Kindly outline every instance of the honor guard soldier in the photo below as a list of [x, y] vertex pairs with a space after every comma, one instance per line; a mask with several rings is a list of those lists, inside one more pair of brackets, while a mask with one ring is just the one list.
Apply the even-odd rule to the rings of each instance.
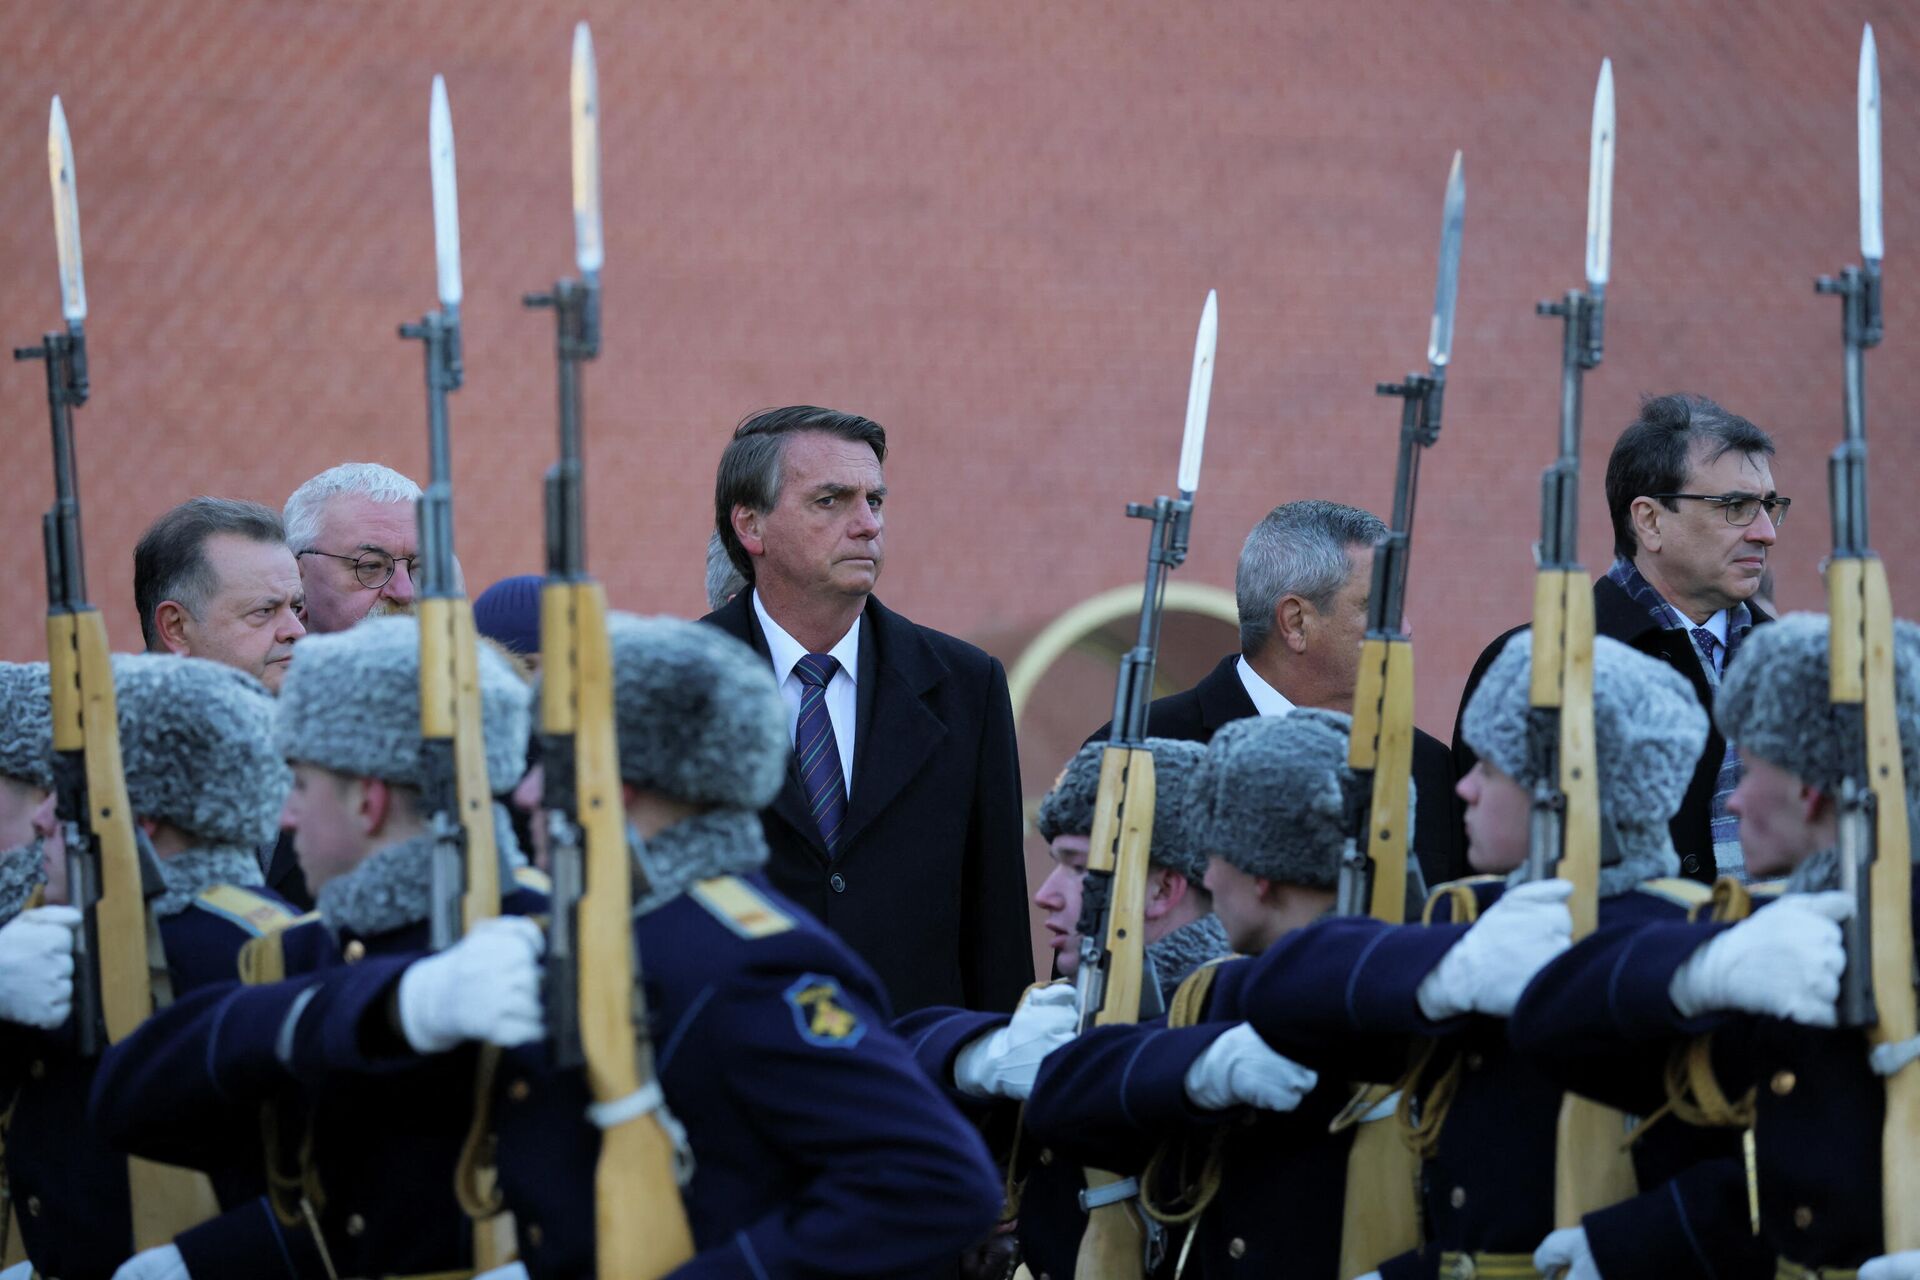
[[[1026, 1100], [1043, 1057], [1072, 1038], [1077, 1025], [1075, 989], [1064, 983], [1032, 989], [1014, 1015], [936, 1008], [909, 1013], [894, 1025], [931, 1076], [991, 1134], [1014, 1132], [1016, 1104]], [[1145, 906], [1146, 958], [1158, 993], [1145, 1013], [1151, 1018], [1168, 1004], [1179, 985], [1199, 966], [1232, 954], [1203, 882], [1207, 861], [1188, 799], [1190, 776], [1205, 757], [1205, 747], [1192, 742], [1149, 737], [1157, 784]], [[1044, 911], [1058, 973], [1072, 979], [1078, 967], [1081, 893], [1105, 743], [1082, 746], [1040, 804], [1035, 826], [1050, 845], [1055, 866], [1032, 900]], [[1078, 1198], [1086, 1184], [1080, 1168], [1046, 1150], [1015, 1149], [1017, 1213], [1020, 1254], [1032, 1276], [1069, 1277], [1088, 1220]]]
[[[924, 1274], [990, 1231], [1000, 1191], [980, 1140], [936, 1093], [886, 1026], [885, 1001], [867, 967], [759, 878], [766, 849], [756, 813], [782, 781], [787, 751], [781, 705], [770, 674], [741, 644], [696, 623], [614, 617], [611, 622], [619, 750], [635, 862], [650, 886], [634, 907], [637, 944], [663, 1105], [686, 1127], [691, 1172], [682, 1194], [698, 1255], [675, 1276]], [[595, 1275], [595, 1173], [601, 1130], [623, 1119], [595, 1106], [579, 1068], [557, 1068], [543, 1032], [538, 938], [503, 920], [440, 956], [375, 955], [288, 998], [269, 988], [237, 998], [217, 1039], [203, 1032], [220, 1085], [256, 1073], [323, 1074], [333, 1090], [352, 1088], [383, 1116], [377, 1155], [393, 1160], [393, 1125], [437, 1145], [493, 1130], [504, 1205], [514, 1213], [525, 1271], [536, 1278]], [[471, 1089], [459, 1089], [458, 1110], [409, 1096], [410, 1115], [393, 1110], [402, 1080], [472, 1081], [472, 1039], [504, 1047], [492, 1093], [477, 1118]], [[418, 1221], [422, 1187], [386, 1200], [396, 1218]], [[288, 686], [323, 665], [324, 645], [310, 644]], [[621, 1208], [642, 1222], [682, 1207], [636, 1203]], [[404, 1070], [424, 1058], [448, 1069]]]
[[[1345, 1087], [1271, 1050], [1242, 1019], [1241, 989], [1253, 962], [1233, 960], [1199, 968], [1180, 988], [1167, 1019], [1098, 1027], [1054, 1053], [1043, 1064], [1025, 1115], [1031, 1133], [1061, 1160], [1139, 1178], [1142, 1204], [1162, 1222], [1193, 1223], [1186, 1246], [1201, 1275], [1334, 1275], [1351, 1131], [1328, 1128], [1347, 1098]], [[1210, 855], [1205, 881], [1229, 942], [1237, 952], [1256, 954], [1332, 907], [1345, 826], [1347, 716], [1303, 708], [1286, 716], [1235, 721], [1217, 731], [1187, 785], [1200, 847]]]
[[[1512, 883], [1529, 850], [1530, 792], [1536, 782], [1527, 746], [1531, 634], [1513, 636], [1478, 687], [1462, 725], [1480, 760], [1462, 784], [1471, 864], [1486, 875], [1435, 890], [1425, 924], [1389, 925], [1362, 916], [1327, 920], [1294, 936], [1262, 959], [1247, 984], [1244, 1010], [1268, 1042], [1327, 1073], [1401, 1085], [1400, 1113], [1408, 1141], [1423, 1158], [1421, 1194], [1426, 1240], [1421, 1249], [1381, 1262], [1382, 1276], [1534, 1275], [1533, 1253], [1554, 1226], [1556, 1137], [1562, 1089], [1508, 1050], [1505, 1021], [1533, 973], [1567, 947], [1571, 929], [1566, 880]], [[1682, 676], [1612, 640], [1599, 638], [1593, 656], [1593, 711], [1600, 811], [1614, 847], [1598, 879], [1602, 922], [1683, 919], [1691, 886], [1671, 879], [1679, 869], [1668, 828], [1706, 735], [1706, 718]], [[1636, 1271], [1627, 1261], [1671, 1212], [1669, 1189], [1662, 1188], [1586, 1219], [1593, 1252], [1622, 1275], [1678, 1275], [1684, 1271]], [[1670, 1131], [1633, 1146], [1640, 1187], [1653, 1189], [1693, 1163], [1738, 1150], [1729, 1140], [1664, 1142]], [[1594, 1152], [1581, 1157], [1596, 1161], [1618, 1153]]]
[[[165, 960], [152, 974], [155, 1006], [231, 975], [242, 946], [291, 920], [294, 911], [265, 890], [255, 850], [272, 835], [288, 786], [288, 772], [272, 745], [273, 699], [255, 678], [207, 660], [121, 654], [113, 659], [120, 750], [130, 808], [152, 856], [146, 912], [156, 922]], [[108, 1278], [135, 1249], [127, 1160], [87, 1123], [87, 1101], [98, 1063], [76, 1053], [72, 947], [81, 916], [72, 907], [55, 905], [26, 912], [9, 928], [45, 921], [59, 926], [44, 950], [28, 957], [0, 983], [9, 986], [30, 971], [46, 1001], [38, 1013], [11, 1009], [0, 1060], [14, 1100], [6, 1144], [9, 1185], [28, 1255], [41, 1276]], [[256, 1161], [224, 1160], [206, 1165], [218, 1204], [244, 1212], [263, 1190]], [[40, 707], [35, 736], [47, 734], [45, 668], [33, 668], [34, 691], [7, 699], [10, 747], [27, 701]], [[44, 893], [50, 904], [68, 901], [67, 863], [50, 849]], [[191, 1255], [205, 1243], [197, 1227], [178, 1236], [178, 1250]]]
[[[1845, 730], [1829, 704], [1829, 622], [1824, 615], [1794, 614], [1751, 635], [1744, 661], [1731, 670], [1715, 705], [1721, 728], [1740, 751], [1746, 770], [1730, 804], [1742, 820], [1742, 849], [1755, 878], [1788, 874], [1787, 892], [1759, 910], [1719, 912], [1719, 919], [1626, 932], [1602, 930], [1546, 968], [1515, 1014], [1515, 1044], [1576, 1087], [1609, 1104], [1642, 1112], [1668, 1105], [1668, 1063], [1683, 1064], [1690, 1084], [1677, 1109], [1699, 1112], [1703, 1093], [1734, 1101], [1725, 1123], [1752, 1124], [1759, 1241], [1771, 1254], [1765, 1274], [1784, 1277], [1883, 1276], [1892, 1280], [1920, 1273], [1911, 1254], [1860, 1265], [1881, 1250], [1883, 1084], [1879, 1072], [1899, 1069], [1912, 1042], [1870, 1050], [1859, 1028], [1836, 1028], [1836, 1001], [1846, 960], [1839, 921], [1851, 914], [1851, 897], [1840, 892], [1836, 796], [1847, 765]], [[1920, 626], [1894, 623], [1895, 704], [1910, 823], [1920, 818]], [[1719, 1206], [1704, 1206], [1684, 1223], [1685, 1237], [1751, 1236], [1745, 1180], [1736, 1176]], [[1613, 1065], [1602, 1073], [1586, 1065], [1597, 1057]]]
[[[434, 834], [423, 811], [418, 626], [411, 618], [372, 618], [347, 632], [309, 637], [280, 694], [275, 741], [294, 771], [284, 819], [319, 910], [261, 938], [240, 959], [242, 977], [174, 1003], [107, 1054], [94, 1100], [94, 1118], [111, 1140], [138, 1155], [201, 1168], [241, 1151], [268, 1162], [272, 1212], [207, 1227], [229, 1231], [205, 1262], [181, 1246], [192, 1280], [220, 1277], [403, 1275], [472, 1269], [473, 1235], [454, 1186], [473, 1106], [478, 1057], [472, 1049], [445, 1054], [379, 1077], [327, 1072], [330, 1061], [350, 1047], [305, 1040], [335, 987], [356, 990], [373, 956], [416, 958], [428, 948]], [[394, 1010], [396, 1032], [451, 1048], [436, 1028], [476, 1004], [490, 1007], [510, 994], [478, 984], [460, 988], [474, 952], [505, 946], [535, 952], [538, 930], [520, 917], [545, 909], [541, 876], [522, 870], [503, 877], [502, 919], [485, 921], [421, 969], [414, 1000]], [[503, 657], [482, 645], [477, 667], [487, 780], [497, 794], [517, 781], [529, 727], [529, 692]], [[166, 1276], [166, 1258], [142, 1255], [132, 1276]]]

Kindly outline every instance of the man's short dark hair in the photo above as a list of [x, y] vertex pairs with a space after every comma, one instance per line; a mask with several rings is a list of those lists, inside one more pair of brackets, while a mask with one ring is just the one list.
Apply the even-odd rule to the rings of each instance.
[[255, 542], [285, 544], [281, 518], [270, 508], [247, 500], [200, 496], [174, 507], [158, 518], [140, 538], [134, 553], [134, 585], [138, 614], [145, 644], [151, 652], [160, 648], [155, 616], [159, 603], [174, 599], [198, 619], [208, 597], [220, 586], [204, 552], [206, 540], [220, 534], [232, 535]]
[[[1683, 490], [1697, 445], [1705, 445], [1701, 462], [1709, 465], [1728, 453], [1775, 455], [1774, 441], [1756, 425], [1703, 396], [1681, 393], [1645, 399], [1638, 418], [1625, 429], [1613, 448], [1607, 468], [1605, 485], [1617, 556], [1632, 560], [1638, 551], [1632, 525], [1631, 503], [1638, 497]], [[1678, 510], [1672, 499], [1661, 501], [1668, 510]]]
[[776, 506], [781, 482], [781, 463], [788, 438], [800, 432], [818, 432], [870, 446], [881, 464], [886, 458], [886, 432], [878, 423], [858, 415], [803, 405], [769, 410], [748, 417], [737, 426], [718, 466], [715, 494], [715, 528], [730, 560], [749, 584], [754, 581], [754, 565], [732, 528], [731, 511], [739, 504], [764, 515]]

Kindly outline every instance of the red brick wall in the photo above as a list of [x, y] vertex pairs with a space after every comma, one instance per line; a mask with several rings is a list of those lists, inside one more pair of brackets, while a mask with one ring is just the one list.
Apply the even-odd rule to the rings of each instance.
[[[1877, 535], [1903, 612], [1920, 613], [1920, 527], [1909, 506], [1917, 453], [1907, 407], [1920, 393], [1920, 230], [1920, 10], [1893, 2], [1409, 6], [1404, 3], [714, 3], [593, 5], [606, 129], [606, 356], [588, 372], [591, 560], [624, 608], [696, 612], [714, 459], [731, 424], [758, 407], [805, 400], [868, 412], [892, 431], [889, 602], [927, 623], [1002, 645], [1094, 591], [1138, 579], [1142, 536], [1119, 509], [1171, 483], [1195, 319], [1208, 286], [1222, 294], [1219, 369], [1190, 579], [1228, 585], [1241, 535], [1274, 502], [1315, 495], [1386, 507], [1397, 409], [1370, 391], [1422, 359], [1442, 182], [1453, 147], [1464, 147], [1470, 187], [1457, 347], [1445, 435], [1424, 470], [1409, 613], [1418, 635], [1420, 721], [1446, 734], [1462, 677], [1484, 639], [1525, 614], [1539, 475], [1554, 447], [1559, 333], [1531, 307], [1579, 280], [1589, 104], [1600, 55], [1615, 58], [1621, 137], [1607, 362], [1589, 380], [1582, 538], [1590, 566], [1608, 558], [1599, 478], [1610, 442], [1643, 393], [1690, 387], [1715, 396], [1777, 433], [1779, 486], [1799, 502], [1776, 559], [1783, 605], [1814, 607], [1827, 535], [1823, 458], [1841, 422], [1837, 305], [1809, 283], [1855, 254], [1853, 87], [1860, 18], [1877, 22], [1887, 97], [1888, 341], [1869, 360]], [[63, 93], [78, 149], [97, 391], [78, 419], [90, 569], [118, 645], [134, 645], [129, 549], [153, 514], [198, 491], [280, 500], [311, 472], [350, 457], [424, 470], [420, 351], [392, 333], [433, 301], [425, 124], [430, 75], [447, 74], [459, 139], [469, 382], [453, 401], [460, 546], [472, 585], [539, 568], [539, 473], [554, 452], [549, 318], [521, 311], [518, 296], [570, 268], [565, 93], [572, 4], [9, 2], [0, 45], [0, 336], [24, 343], [58, 317], [42, 137], [49, 94]], [[7, 366], [0, 374], [8, 470], [0, 553], [0, 654], [36, 655], [43, 602], [37, 515], [49, 491], [39, 367]]]

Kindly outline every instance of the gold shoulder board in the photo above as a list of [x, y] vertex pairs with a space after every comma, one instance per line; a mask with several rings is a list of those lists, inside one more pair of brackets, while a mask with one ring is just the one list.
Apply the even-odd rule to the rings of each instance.
[[230, 921], [256, 937], [285, 927], [298, 917], [293, 908], [281, 902], [243, 887], [230, 885], [217, 885], [204, 890], [196, 896], [192, 905]]
[[762, 938], [791, 930], [794, 926], [794, 920], [751, 885], [736, 876], [721, 876], [697, 882], [688, 890], [693, 899], [738, 936], [750, 940]]

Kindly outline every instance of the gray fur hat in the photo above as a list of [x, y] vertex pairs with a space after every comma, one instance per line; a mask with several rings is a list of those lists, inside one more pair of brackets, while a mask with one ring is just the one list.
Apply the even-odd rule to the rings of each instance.
[[783, 781], [789, 753], [786, 711], [768, 664], [743, 643], [709, 626], [669, 617], [641, 617], [615, 613], [608, 620], [615, 679], [615, 704], [621, 777], [627, 783], [688, 803], [758, 811], [772, 802]]
[[0, 774], [46, 789], [52, 788], [50, 683], [47, 663], [0, 663]]
[[[1723, 732], [1745, 754], [1759, 757], [1830, 793], [1836, 791], [1845, 770], [1844, 730], [1834, 717], [1829, 699], [1829, 619], [1825, 614], [1795, 613], [1755, 629], [1746, 637], [1718, 692], [1714, 712]], [[1894, 694], [1909, 811], [1920, 812], [1920, 626], [1903, 619], [1894, 620]]]
[[[1150, 853], [1151, 864], [1177, 871], [1197, 885], [1204, 875], [1207, 859], [1190, 803], [1192, 774], [1206, 754], [1206, 748], [1197, 742], [1151, 737], [1144, 742], [1154, 759], [1155, 789], [1154, 819]], [[1052, 789], [1043, 797], [1036, 818], [1036, 828], [1049, 843], [1060, 834], [1090, 835], [1103, 755], [1106, 742], [1086, 743], [1069, 762]]]
[[1215, 734], [1192, 778], [1189, 803], [1201, 830], [1203, 849], [1249, 874], [1286, 884], [1319, 889], [1334, 889], [1348, 835], [1345, 796], [1356, 780], [1347, 763], [1350, 716], [1320, 709], [1299, 708], [1281, 716], [1257, 717], [1230, 722]]
[[131, 808], [135, 816], [163, 820], [211, 845], [259, 846], [273, 840], [292, 774], [273, 747], [274, 699], [264, 685], [248, 674], [213, 661], [160, 654], [117, 654], [112, 657], [122, 760]]
[[[301, 640], [280, 692], [277, 731], [278, 748], [287, 759], [319, 765], [343, 774], [417, 787], [422, 784], [419, 696], [419, 629], [412, 617], [369, 618], [346, 632], [308, 636]], [[489, 787], [495, 796], [511, 790], [525, 772], [530, 721], [531, 692], [506, 659], [484, 642], [476, 647]]]
[[[1668, 823], [1679, 808], [1705, 747], [1709, 723], [1687, 679], [1668, 665], [1609, 637], [1595, 637], [1593, 656], [1593, 701], [1600, 804], [1618, 837], [1622, 861], [1646, 865], [1674, 857]], [[1461, 719], [1461, 736], [1483, 759], [1527, 789], [1537, 781], [1529, 769], [1527, 737], [1532, 633], [1516, 632], [1486, 672]]]

